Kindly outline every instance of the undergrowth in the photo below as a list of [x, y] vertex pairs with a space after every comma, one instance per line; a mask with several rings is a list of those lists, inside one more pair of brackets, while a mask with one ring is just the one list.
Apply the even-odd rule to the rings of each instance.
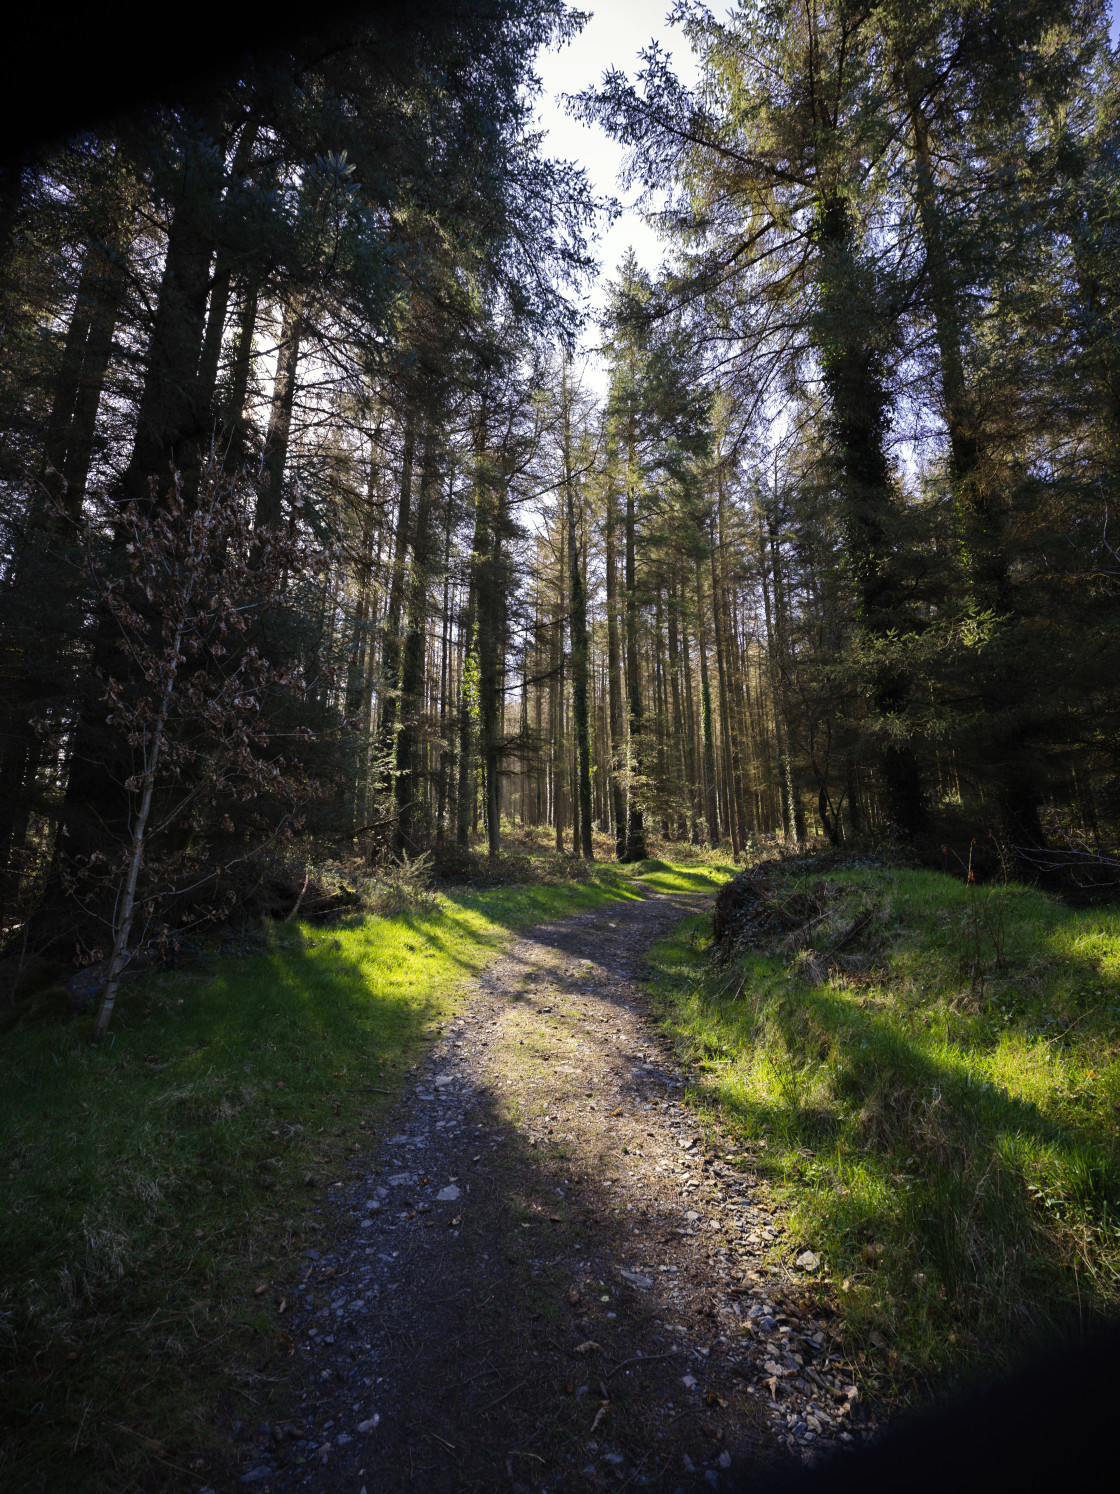
[[995, 1368], [1049, 1337], [1087, 1331], [1120, 1308], [1120, 910], [1070, 909], [1025, 886], [972, 887], [940, 873], [870, 868], [773, 881], [781, 907], [823, 908], [806, 933], [781, 934], [722, 963], [708, 944], [708, 920], [690, 919], [654, 953], [654, 993], [666, 1026], [696, 1068], [698, 1102], [718, 1112], [754, 1166], [789, 1207], [790, 1232], [779, 1252], [787, 1269], [806, 1247], [820, 1255], [819, 1289], [840, 1309], [853, 1348], [875, 1346], [874, 1361], [889, 1366], [881, 1391], [918, 1396], [968, 1370]]
[[194, 966], [136, 978], [122, 993], [119, 1026], [101, 1047], [89, 1045], [89, 1019], [48, 1017], [11, 1028], [0, 1040], [0, 1189], [0, 1486], [14, 1490], [178, 1487], [222, 1454], [217, 1422], [260, 1411], [288, 1364], [281, 1287], [293, 1275], [299, 1251], [318, 1239], [332, 1182], [344, 1176], [350, 1156], [376, 1144], [382, 1116], [427, 1037], [458, 1007], [463, 981], [479, 972], [518, 927], [655, 891], [709, 890], [716, 876], [705, 868], [660, 866], [649, 873], [599, 865], [581, 882], [500, 887], [435, 896], [404, 868], [394, 889], [383, 874], [376, 895], [411, 908], [393, 916], [352, 916], [326, 928], [299, 922], [264, 924], [223, 935]]

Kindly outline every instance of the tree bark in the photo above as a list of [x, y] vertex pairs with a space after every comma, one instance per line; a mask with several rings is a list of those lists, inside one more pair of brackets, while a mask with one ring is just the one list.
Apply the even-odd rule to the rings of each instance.
[[507, 508], [507, 479], [504, 471], [495, 471], [488, 461], [479, 497], [485, 508], [483, 564], [478, 601], [478, 677], [480, 729], [486, 792], [484, 804], [488, 854], [494, 858], [500, 854], [501, 777], [503, 766], [503, 701], [501, 683], [505, 638], [505, 607], [508, 579], [504, 573], [504, 548], [508, 523]]
[[562, 854], [564, 850], [565, 806], [565, 767], [566, 753], [564, 723], [565, 691], [564, 677], [565, 673], [564, 624], [566, 593], [566, 528], [561, 510], [558, 516], [559, 544], [557, 560], [557, 590], [552, 635], [550, 723], [552, 740], [551, 787], [556, 852]]
[[223, 425], [226, 443], [226, 461], [230, 471], [236, 471], [245, 460], [248, 451], [250, 427], [246, 408], [253, 361], [253, 342], [257, 318], [259, 294], [255, 284], [247, 284], [242, 291], [237, 327], [231, 352], [229, 390], [224, 404]]
[[[926, 266], [927, 291], [938, 345], [943, 409], [949, 441], [949, 465], [970, 587], [978, 608], [995, 613], [1003, 630], [1013, 629], [1020, 620], [1018, 604], [1012, 590], [1003, 511], [997, 497], [984, 480], [981, 430], [965, 378], [958, 278], [946, 249], [943, 213], [936, 186], [930, 134], [913, 65], [904, 67], [903, 87], [911, 125], [919, 215]], [[1007, 854], [1021, 875], [1032, 876], [1031, 853], [1046, 845], [1040, 817], [1042, 797], [1030, 745], [1030, 727], [1015, 708], [1030, 689], [1014, 665], [998, 679], [981, 684], [982, 705], [992, 724], [981, 725], [989, 737], [985, 754], [996, 781], [1001, 831]], [[1010, 729], [998, 723], [1011, 716], [1017, 721]]]
[[[147, 350], [145, 374], [131, 456], [118, 488], [121, 500], [147, 506], [151, 483], [169, 483], [173, 467], [180, 473], [181, 500], [189, 507], [195, 501], [201, 472], [200, 447], [206, 425], [198, 405], [198, 374], [222, 177], [222, 157], [212, 144], [221, 129], [216, 108], [202, 123], [202, 135], [191, 142], [192, 170], [183, 168], [172, 207], [163, 272]], [[54, 940], [67, 936], [58, 910], [66, 902], [61, 860], [79, 864], [108, 845], [129, 843], [128, 797], [121, 786], [130, 773], [115, 738], [105, 733], [99, 686], [91, 683], [71, 744], [67, 785], [45, 897], [35, 918], [43, 933]], [[116, 624], [105, 608], [100, 611], [89, 679], [127, 676], [129, 666], [120, 657]]]
[[572, 470], [570, 408], [567, 387], [564, 392], [564, 482], [568, 539], [573, 716], [577, 762], [577, 796], [580, 850], [585, 859], [593, 860], [589, 685], [590, 640], [588, 631], [586, 591], [576, 524], [575, 483]]
[[[8, 625], [8, 679], [3, 692], [3, 745], [0, 760], [0, 914], [2, 918], [17, 902], [22, 880], [21, 862], [45, 743], [32, 724], [45, 702], [62, 700], [76, 688], [67, 645], [80, 624], [75, 616], [66, 625], [56, 608], [72, 594], [69, 576], [56, 551], [64, 540], [57, 517], [36, 500], [11, 555], [5, 602]], [[89, 244], [57, 375], [45, 441], [43, 486], [48, 494], [74, 516], [80, 513], [93, 457], [97, 417], [123, 294], [125, 268], [116, 244]], [[47, 595], [55, 598], [52, 626], [42, 630], [42, 606]]]
[[617, 517], [614, 484], [614, 454], [609, 457], [605, 503], [605, 562], [606, 584], [608, 699], [608, 720], [610, 741], [609, 788], [616, 843], [616, 858], [621, 861], [626, 852], [626, 796], [623, 781], [624, 729], [622, 670], [618, 618]]
[[284, 307], [269, 421], [265, 442], [261, 483], [256, 504], [255, 523], [257, 528], [276, 528], [283, 520], [283, 479], [287, 461], [296, 388], [303, 315], [302, 297], [294, 292]]
[[638, 643], [638, 610], [636, 563], [636, 496], [637, 462], [632, 410], [627, 435], [625, 534], [625, 630], [629, 728], [629, 773], [625, 851], [621, 860], [631, 863], [646, 860], [647, 852], [643, 810], [641, 802], [642, 780], [645, 765], [644, 714]]
[[426, 415], [420, 482], [410, 569], [408, 617], [401, 664], [399, 705], [400, 727], [395, 743], [396, 853], [414, 855], [419, 848], [415, 830], [421, 796], [420, 736], [423, 718], [423, 694], [432, 561], [434, 497], [439, 487], [438, 457], [433, 414]]
[[381, 796], [388, 801], [395, 798], [393, 764], [395, 760], [401, 657], [401, 621], [407, 572], [406, 563], [409, 546], [413, 468], [415, 445], [415, 414], [411, 407], [406, 410], [398, 506], [389, 594], [385, 613], [380, 692], [380, 718], [378, 738], [378, 768]]
[[732, 843], [734, 856], [737, 861], [743, 847], [737, 813], [736, 792], [736, 774], [733, 754], [727, 677], [726, 646], [723, 624], [720, 582], [717, 555], [719, 547], [717, 532], [710, 549], [712, 596], [712, 618], [715, 643], [721, 729], [721, 743], [725, 781], [727, 786], [726, 803], [726, 822]]
[[[847, 202], [838, 196], [823, 201], [820, 222], [822, 297], [821, 364], [835, 446], [849, 558], [855, 580], [859, 621], [868, 634], [880, 640], [911, 630], [913, 626], [893, 574], [890, 535], [893, 500], [891, 474], [885, 444], [890, 405], [879, 354], [863, 334], [875, 316], [872, 307], [874, 289], [859, 258]], [[900, 835], [909, 842], [925, 827], [926, 807], [916, 758], [910, 744], [889, 739], [878, 757], [889, 818]], [[874, 706], [879, 719], [887, 722], [905, 708], [911, 682], [900, 661], [881, 665], [874, 687]]]
[[709, 843], [712, 848], [718, 847], [720, 841], [716, 787], [716, 778], [711, 695], [708, 670], [703, 591], [703, 567], [701, 557], [698, 551], [695, 560], [695, 578], [697, 601], [698, 656], [701, 685], [701, 718], [705, 806]]

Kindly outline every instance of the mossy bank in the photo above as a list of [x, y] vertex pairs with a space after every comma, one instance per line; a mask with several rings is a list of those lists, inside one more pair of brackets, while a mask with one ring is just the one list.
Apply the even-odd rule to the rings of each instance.
[[[653, 991], [664, 1023], [694, 1066], [695, 1098], [719, 1115], [788, 1212], [788, 1228], [773, 1257], [839, 1308], [851, 1348], [875, 1348], [872, 1393], [919, 1397], [968, 1370], [993, 1369], [1052, 1335], [1088, 1330], [1120, 1307], [1120, 910], [1074, 910], [1022, 886], [976, 888], [937, 873], [870, 868], [776, 877], [768, 893], [782, 906], [818, 907], [802, 934], [777, 934], [721, 963], [711, 957], [708, 920], [690, 920], [656, 950]], [[811, 1278], [794, 1265], [807, 1249], [821, 1260]]]

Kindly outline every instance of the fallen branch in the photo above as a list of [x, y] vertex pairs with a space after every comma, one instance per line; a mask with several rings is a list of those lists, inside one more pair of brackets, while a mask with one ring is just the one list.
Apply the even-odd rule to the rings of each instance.
[[832, 945], [827, 954], [826, 958], [830, 958], [844, 949], [854, 941], [872, 919], [874, 910], [867, 910], [855, 920], [851, 928]]
[[[395, 823], [399, 817], [400, 809], [395, 809], [393, 813], [379, 820], [347, 832], [339, 837], [339, 843], [355, 839], [359, 836], [385, 827]], [[411, 808], [411, 803], [400, 808]]]
[[502, 1395], [482, 1408], [478, 1414], [482, 1414], [505, 1401], [510, 1396], [525, 1385], [529, 1383], [528, 1380], [524, 1380], [508, 1390]]
[[678, 1357], [686, 1351], [674, 1348], [672, 1350], [657, 1354], [649, 1355], [640, 1354], [631, 1358], [619, 1362], [606, 1376], [607, 1381], [621, 1369], [636, 1363], [647, 1363], [672, 1357]]
[[310, 865], [308, 864], [305, 873], [303, 884], [292, 908], [286, 916], [284, 922], [292, 921], [298, 912], [309, 884], [310, 874]]

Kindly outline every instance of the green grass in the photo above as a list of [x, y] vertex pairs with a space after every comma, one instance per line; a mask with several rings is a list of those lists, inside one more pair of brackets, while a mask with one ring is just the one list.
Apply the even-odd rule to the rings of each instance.
[[426, 1037], [455, 1011], [466, 979], [478, 973], [518, 928], [643, 893], [709, 890], [719, 874], [662, 864], [650, 873], [600, 865], [586, 882], [505, 887], [441, 897], [431, 910], [392, 917], [358, 917], [329, 930], [294, 923], [249, 936], [191, 970], [167, 971], [124, 987], [116, 1029], [98, 1049], [88, 1043], [89, 1021], [39, 1021], [0, 1036], [0, 1355], [0, 1483], [8, 1489], [177, 1487], [216, 1447], [215, 1412], [257, 1419], [288, 1357], [278, 1287], [291, 1279], [301, 1249], [316, 1241], [330, 1184], [343, 1176], [348, 1154], [375, 1138], [391, 1096], [421, 1052]]
[[655, 892], [666, 894], [706, 894], [716, 892], [734, 875], [737, 868], [729, 864], [673, 863], [652, 859], [638, 863], [631, 869], [633, 875], [640, 876], [642, 885]]
[[997, 1367], [1047, 1336], [1089, 1328], [1120, 1305], [1120, 909], [1071, 910], [1026, 887], [972, 889], [936, 872], [859, 870], [829, 876], [832, 917], [816, 930], [821, 948], [860, 913], [870, 912], [863, 975], [836, 974], [815, 986], [803, 977], [805, 955], [749, 953], [730, 966], [715, 968], [705, 950], [707, 921], [690, 920], [656, 950], [654, 992], [667, 1027], [696, 1066], [698, 1099], [718, 1113], [790, 1214], [790, 1232], [777, 1253], [789, 1260], [807, 1246], [823, 1255], [820, 1289], [840, 1309], [853, 1354], [874, 1345], [880, 1390], [919, 1395], [970, 1368]]

